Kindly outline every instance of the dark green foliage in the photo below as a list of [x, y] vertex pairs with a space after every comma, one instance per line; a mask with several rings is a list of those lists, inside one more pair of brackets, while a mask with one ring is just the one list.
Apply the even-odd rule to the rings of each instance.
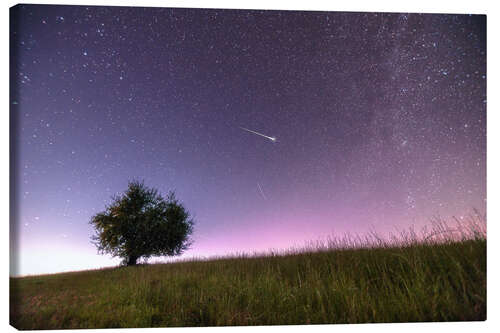
[[[486, 319], [486, 223], [476, 224], [463, 225], [460, 238], [449, 228], [447, 234], [454, 237], [437, 238], [445, 235], [445, 230], [439, 226], [420, 242], [404, 234], [388, 243], [379, 242], [377, 247], [351, 248], [353, 241], [332, 239], [327, 245], [295, 249], [265, 256], [241, 256], [209, 260], [191, 261], [17, 278], [11, 278], [10, 293], [10, 323], [18, 329], [105, 328], [187, 326], [266, 325], [443, 321], [480, 321]], [[356, 242], [357, 246], [371, 244]]]
[[442, 321], [473, 321], [486, 319], [486, 239], [453, 243], [392, 248], [339, 250], [292, 254], [282, 256], [229, 258], [209, 261], [195, 261], [130, 267], [11, 279], [11, 324], [19, 329], [106, 328], [181, 326], [255, 325]]
[[129, 183], [127, 191], [121, 196], [114, 197], [112, 204], [108, 205], [104, 211], [93, 216], [90, 222], [96, 230], [96, 234], [92, 238], [100, 253], [106, 253], [123, 258], [124, 265], [135, 265], [139, 258], [148, 258], [152, 256], [174, 256], [179, 255], [191, 245], [189, 237], [193, 229], [193, 222], [183, 205], [177, 200], [172, 192], [164, 199], [157, 190], [146, 187], [142, 182], [134, 181]]

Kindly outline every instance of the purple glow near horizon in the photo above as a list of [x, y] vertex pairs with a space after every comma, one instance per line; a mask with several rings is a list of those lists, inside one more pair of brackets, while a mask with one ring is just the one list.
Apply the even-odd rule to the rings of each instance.
[[[308, 241], [346, 233], [387, 232], [428, 224], [431, 217], [466, 216], [474, 208], [486, 212], [486, 18], [478, 15], [451, 15], [231, 10], [21, 5], [11, 9], [11, 113], [14, 124], [15, 167], [12, 171], [14, 202], [11, 275], [32, 274], [117, 265], [118, 260], [98, 255], [89, 238], [93, 232], [88, 222], [93, 214], [104, 209], [113, 194], [123, 192], [131, 179], [139, 179], [165, 193], [172, 189], [195, 217], [194, 245], [183, 257], [249, 253], [304, 245]], [[269, 138], [252, 133], [240, 127], [261, 133]]]

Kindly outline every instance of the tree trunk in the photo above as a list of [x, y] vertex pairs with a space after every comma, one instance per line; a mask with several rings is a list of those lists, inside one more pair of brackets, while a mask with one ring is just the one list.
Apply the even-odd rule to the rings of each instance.
[[131, 255], [128, 257], [127, 266], [131, 266], [136, 265], [136, 261], [138, 260], [138, 257], [133, 255]]

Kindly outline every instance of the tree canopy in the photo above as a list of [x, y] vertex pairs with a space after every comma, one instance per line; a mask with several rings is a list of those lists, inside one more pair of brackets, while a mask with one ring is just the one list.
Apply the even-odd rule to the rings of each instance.
[[96, 234], [91, 237], [100, 254], [108, 253], [115, 257], [121, 257], [125, 265], [135, 265], [138, 259], [154, 256], [174, 256], [182, 254], [192, 243], [189, 237], [192, 233], [194, 223], [189, 213], [181, 203], [176, 199], [175, 194], [171, 191], [164, 199], [156, 189], [146, 187], [143, 182], [133, 181], [128, 183], [128, 188], [123, 195], [114, 196], [110, 205], [102, 212], [98, 213], [91, 218], [90, 224], [95, 228]]

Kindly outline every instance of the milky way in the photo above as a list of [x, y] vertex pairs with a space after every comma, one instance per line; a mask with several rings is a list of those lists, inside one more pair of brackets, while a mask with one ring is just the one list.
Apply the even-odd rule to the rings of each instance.
[[[194, 245], [185, 256], [203, 256], [284, 248], [333, 234], [362, 233], [373, 229], [382, 232], [427, 224], [434, 215], [462, 218], [474, 209], [486, 211], [486, 17], [478, 15], [451, 15], [190, 9], [22, 5], [11, 9], [11, 105], [13, 152], [13, 248], [19, 255], [13, 273], [47, 272], [110, 265], [115, 262], [97, 255], [89, 240], [92, 230], [88, 222], [93, 214], [104, 209], [113, 194], [123, 192], [131, 179], [139, 179], [165, 193], [172, 189], [195, 217]], [[280, 140], [274, 143], [241, 130], [242, 126]]]

